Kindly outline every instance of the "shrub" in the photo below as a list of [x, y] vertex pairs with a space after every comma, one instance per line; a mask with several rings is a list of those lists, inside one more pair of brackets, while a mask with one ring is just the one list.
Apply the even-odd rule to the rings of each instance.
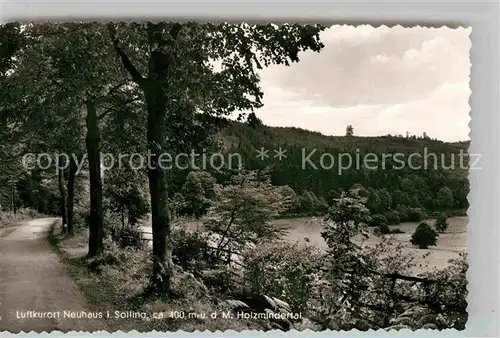
[[89, 210], [85, 210], [75, 207], [73, 222], [74, 222], [74, 231], [76, 232], [80, 232], [84, 230], [89, 228], [90, 211]]
[[142, 248], [145, 243], [143, 243], [142, 238], [142, 233], [138, 227], [129, 227], [122, 229], [119, 234], [120, 245], [123, 247], [127, 247], [129, 246], [137, 248]]
[[395, 225], [400, 224], [400, 218], [398, 212], [394, 211], [389, 211], [385, 216], [387, 220], [387, 224], [390, 225]]
[[391, 233], [391, 229], [389, 227], [386, 223], [383, 223], [378, 226], [379, 233], [382, 235], [389, 234]]
[[395, 209], [395, 210], [398, 214], [400, 221], [405, 222], [419, 222], [424, 220], [425, 219], [425, 215], [421, 208], [412, 208], [407, 206], [401, 205], [397, 205]]
[[410, 209], [409, 207], [404, 205], [398, 204], [395, 208], [395, 209], [393, 210], [397, 212], [400, 219], [400, 221], [408, 221], [409, 215], [411, 211], [411, 207]]
[[268, 243], [260, 244], [255, 248], [244, 252], [245, 280], [249, 282], [249, 286], [251, 293], [258, 294], [264, 294], [278, 298], [286, 301], [294, 312], [300, 312], [304, 313], [307, 309], [313, 286], [316, 277], [314, 272], [321, 263], [321, 256], [317, 248], [307, 245], [290, 244], [284, 242]]
[[391, 234], [401, 234], [406, 233], [399, 228], [394, 228], [396, 229], [391, 229]]
[[370, 226], [376, 227], [379, 226], [384, 223], [387, 223], [387, 219], [384, 215], [380, 214], [376, 214], [372, 216], [371, 219], [368, 224]]
[[41, 217], [41, 216], [37, 211], [30, 208], [23, 208], [25, 207], [18, 209], [17, 213], [21, 215], [22, 218], [26, 218], [24, 217], [30, 218], [34, 218]]
[[102, 254], [88, 261], [88, 265], [91, 270], [99, 273], [103, 280], [108, 281], [120, 298], [127, 298], [136, 295], [141, 294], [149, 284], [149, 277], [151, 274], [151, 254], [149, 250], [141, 250], [131, 247], [121, 248], [113, 241], [108, 236], [104, 241], [105, 250]]
[[411, 222], [419, 222], [424, 220], [425, 219], [425, 215], [421, 209], [419, 208], [411, 208], [408, 213], [407, 216], [407, 220]]
[[374, 231], [375, 235], [380, 236], [380, 235], [395, 234], [400, 234], [405, 232], [398, 228], [392, 229], [385, 223], [381, 223]]
[[184, 227], [179, 227], [172, 232], [172, 237], [173, 249], [172, 254], [174, 263], [180, 266], [185, 270], [193, 272], [199, 272], [216, 262], [213, 260], [212, 253], [207, 236], [202, 234], [201, 232], [190, 232]]
[[467, 216], [467, 209], [456, 209], [458, 210], [454, 210], [451, 212], [451, 216], [453, 217], [458, 216]]
[[466, 253], [461, 253], [458, 258], [449, 260], [450, 265], [443, 269], [426, 273], [423, 277], [437, 282], [431, 284], [428, 290], [429, 297], [435, 302], [444, 306], [442, 307], [449, 310], [443, 313], [442, 325], [440, 325], [440, 329], [447, 328], [453, 328], [459, 330], [464, 330], [468, 319], [467, 306], [467, 275], [468, 266]]
[[442, 213], [436, 217], [435, 226], [436, 231], [440, 233], [442, 233], [447, 230], [448, 225], [447, 221], [447, 217], [446, 213]]
[[429, 246], [433, 246], [437, 244], [438, 233], [433, 229], [427, 223], [423, 222], [418, 225], [418, 226], [413, 234], [411, 239], [411, 243], [421, 249], [425, 249], [429, 247]]

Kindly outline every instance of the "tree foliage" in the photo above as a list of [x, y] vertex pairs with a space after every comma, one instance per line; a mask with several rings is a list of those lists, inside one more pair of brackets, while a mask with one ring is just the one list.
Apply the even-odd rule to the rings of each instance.
[[348, 125], [346, 128], [346, 136], [348, 136], [349, 137], [354, 135], [353, 125], [352, 127], [352, 125]]
[[430, 246], [436, 245], [437, 243], [438, 234], [431, 226], [424, 222], [421, 222], [418, 226], [413, 234], [411, 239], [411, 243], [421, 249], [426, 249]]
[[288, 207], [290, 201], [282, 193], [282, 189], [271, 185], [269, 178], [264, 172], [250, 172], [248, 173], [241, 173], [233, 177], [230, 184], [223, 186], [217, 186], [215, 190], [215, 198], [203, 223], [204, 227], [215, 235], [217, 255], [227, 256], [240, 251], [249, 243], [255, 243], [264, 238], [269, 239], [278, 238], [282, 232], [270, 223], [271, 219], [277, 216]]
[[436, 217], [435, 222], [435, 226], [436, 230], [438, 233], [442, 233], [446, 231], [448, 227], [447, 217], [446, 213], [441, 213]]

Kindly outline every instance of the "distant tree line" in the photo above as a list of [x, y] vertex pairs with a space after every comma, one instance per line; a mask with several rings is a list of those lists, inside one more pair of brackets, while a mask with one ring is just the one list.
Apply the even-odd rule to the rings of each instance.
[[[462, 150], [466, 150], [467, 144], [446, 143], [427, 139], [407, 139], [391, 138], [389, 143], [386, 137], [361, 138], [331, 137], [294, 128], [276, 128], [259, 125], [251, 127], [245, 124], [233, 123], [221, 132], [220, 139], [225, 143], [232, 144], [225, 151], [240, 154], [247, 169], [254, 170], [270, 167], [271, 183], [276, 186], [286, 186], [295, 203], [284, 214], [301, 216], [323, 214], [336, 198], [353, 187], [359, 188], [362, 194], [368, 198], [367, 205], [373, 215], [382, 215], [388, 224], [396, 224], [403, 221], [420, 221], [429, 215], [443, 212], [453, 215], [464, 214], [468, 206], [467, 196], [469, 189], [466, 169], [459, 167], [458, 154]], [[303, 150], [318, 149], [317, 154], [328, 153], [335, 155], [347, 152], [355, 159], [357, 148], [361, 157], [368, 153], [374, 153], [380, 158], [387, 153], [403, 153], [407, 155], [418, 152], [422, 153], [424, 147], [438, 155], [436, 169], [433, 162], [418, 170], [407, 168], [400, 169], [390, 160], [386, 162], [386, 167], [373, 170], [353, 167], [346, 169], [340, 174], [335, 166], [331, 169], [316, 169], [302, 166]], [[171, 178], [178, 181], [177, 188], [173, 193], [178, 193], [188, 200], [199, 201], [200, 205], [206, 204], [210, 197], [205, 195], [201, 199], [203, 182], [210, 182], [207, 178], [200, 179], [202, 182], [195, 183], [197, 176], [202, 175], [183, 172]], [[280, 161], [272, 158], [265, 162], [256, 157], [256, 150], [262, 147], [271, 150], [281, 147], [287, 150], [286, 157]], [[229, 176], [216, 172], [211, 172], [217, 182], [224, 182]], [[454, 169], [444, 169], [450, 166], [449, 162], [443, 164], [439, 154], [444, 154], [444, 161], [454, 161]], [[199, 197], [188, 197], [198, 191]], [[312, 158], [319, 164], [318, 156]]]

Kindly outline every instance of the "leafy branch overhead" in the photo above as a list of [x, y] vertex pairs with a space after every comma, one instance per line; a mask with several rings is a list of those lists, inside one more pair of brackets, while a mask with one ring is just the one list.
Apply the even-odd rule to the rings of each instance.
[[[237, 110], [255, 109], [261, 106], [263, 94], [258, 84], [259, 78], [256, 70], [273, 64], [289, 66], [292, 62], [299, 62], [299, 52], [307, 50], [318, 52], [325, 46], [319, 41], [319, 33], [327, 27], [321, 26], [286, 25], [278, 26], [272, 24], [262, 25], [215, 23], [200, 24], [191, 22], [186, 24], [173, 23], [115, 24], [110, 22], [107, 26], [115, 50], [121, 59], [124, 67], [129, 73], [133, 81], [143, 88], [158, 85], [163, 87], [168, 96], [170, 104], [188, 105], [206, 113], [227, 114]], [[147, 52], [136, 54], [136, 50], [144, 45], [148, 46]], [[130, 29], [134, 32], [134, 41], [130, 36]]]

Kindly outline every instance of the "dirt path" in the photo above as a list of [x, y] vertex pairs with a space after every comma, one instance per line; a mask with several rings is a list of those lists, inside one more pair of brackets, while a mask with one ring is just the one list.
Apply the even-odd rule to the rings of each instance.
[[45, 238], [51, 225], [57, 219], [51, 218], [46, 218], [19, 223], [15, 230], [4, 233], [0, 240], [0, 332], [5, 330], [13, 333], [34, 331], [39, 332], [56, 330], [65, 332], [70, 331], [94, 331], [106, 329], [102, 321], [88, 318], [91, 313], [85, 309], [85, 300], [72, 281], [65, 273], [64, 269], [57, 256], [50, 247]]

